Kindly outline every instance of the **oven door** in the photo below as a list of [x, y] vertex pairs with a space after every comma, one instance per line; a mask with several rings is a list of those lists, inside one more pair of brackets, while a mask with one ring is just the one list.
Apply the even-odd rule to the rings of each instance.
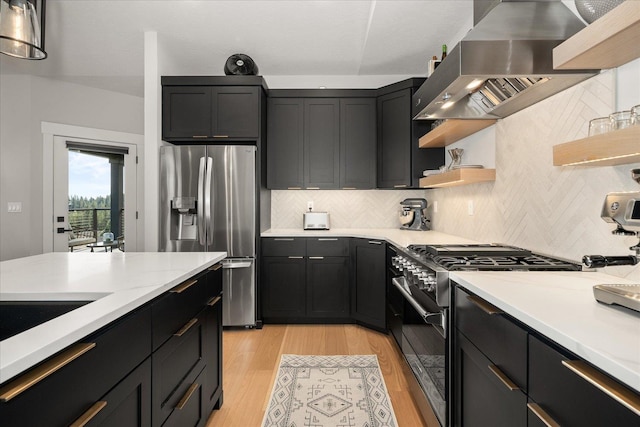
[[403, 277], [397, 277], [392, 280], [394, 291], [404, 296], [402, 315], [402, 338], [401, 349], [419, 385], [442, 426], [446, 426], [447, 402], [447, 389], [449, 370], [447, 355], [447, 322], [448, 310], [438, 306], [422, 291]]

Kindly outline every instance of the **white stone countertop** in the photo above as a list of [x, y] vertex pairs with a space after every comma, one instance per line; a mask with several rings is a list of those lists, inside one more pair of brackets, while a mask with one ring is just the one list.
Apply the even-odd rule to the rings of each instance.
[[435, 231], [418, 231], [395, 229], [342, 229], [320, 230], [305, 230], [299, 229], [270, 229], [261, 233], [261, 237], [321, 237], [325, 236], [340, 237], [350, 237], [374, 239], [383, 239], [399, 247], [405, 247], [411, 244], [471, 244], [479, 242], [464, 238]]
[[594, 299], [592, 287], [597, 284], [630, 284], [635, 282], [598, 272], [450, 272], [450, 278], [515, 318], [599, 368], [633, 389], [640, 393], [640, 313], [626, 308], [599, 303]]
[[0, 384], [4, 382], [156, 297], [197, 273], [227, 257], [225, 252], [165, 253], [97, 252], [93, 253], [50, 253], [0, 262], [0, 301], [50, 300], [79, 301], [91, 300], [92, 302], [0, 342]]

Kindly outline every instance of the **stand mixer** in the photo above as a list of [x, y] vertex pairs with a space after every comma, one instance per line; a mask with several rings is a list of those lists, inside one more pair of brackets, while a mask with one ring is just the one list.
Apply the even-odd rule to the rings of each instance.
[[399, 218], [402, 225], [401, 225], [400, 229], [407, 230], [424, 231], [429, 229], [428, 224], [429, 220], [426, 217], [424, 211], [427, 207], [427, 201], [423, 198], [409, 198], [400, 202], [402, 208], [399, 214]]

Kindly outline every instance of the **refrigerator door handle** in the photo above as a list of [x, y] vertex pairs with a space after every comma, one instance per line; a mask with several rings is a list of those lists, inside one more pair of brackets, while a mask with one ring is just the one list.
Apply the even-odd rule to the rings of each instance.
[[249, 260], [245, 261], [228, 261], [226, 260], [222, 262], [222, 268], [225, 269], [230, 269], [247, 268], [251, 267], [253, 261]]
[[213, 167], [213, 157], [207, 157], [206, 173], [205, 188], [205, 205], [204, 209], [206, 226], [207, 228], [206, 239], [206, 243], [208, 246], [213, 244], [214, 235], [214, 222], [212, 214], [212, 205], [211, 190], [213, 182], [213, 175], [212, 171]]
[[198, 239], [201, 246], [206, 244], [205, 240], [204, 217], [204, 210], [205, 208], [204, 203], [205, 197], [204, 188], [205, 158], [201, 156], [199, 163], [198, 187], [197, 202], [197, 223]]

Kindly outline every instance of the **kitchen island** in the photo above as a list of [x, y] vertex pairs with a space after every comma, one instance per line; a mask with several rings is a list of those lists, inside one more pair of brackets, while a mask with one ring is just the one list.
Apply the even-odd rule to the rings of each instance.
[[[224, 252], [198, 253], [52, 253], [0, 262], [0, 304], [31, 305], [54, 301], [83, 302], [81, 306], [0, 341], [0, 416], [9, 422], [20, 419], [34, 425], [46, 419], [48, 425], [66, 425], [86, 417], [125, 417], [118, 407], [137, 407], [136, 416], [129, 412], [130, 421], [142, 416], [142, 425], [158, 425], [162, 422], [204, 424], [211, 409], [222, 404], [221, 369], [222, 271], [220, 261], [227, 256]], [[45, 394], [49, 396], [46, 403], [38, 404]], [[34, 404], [39, 411], [30, 411]]]

